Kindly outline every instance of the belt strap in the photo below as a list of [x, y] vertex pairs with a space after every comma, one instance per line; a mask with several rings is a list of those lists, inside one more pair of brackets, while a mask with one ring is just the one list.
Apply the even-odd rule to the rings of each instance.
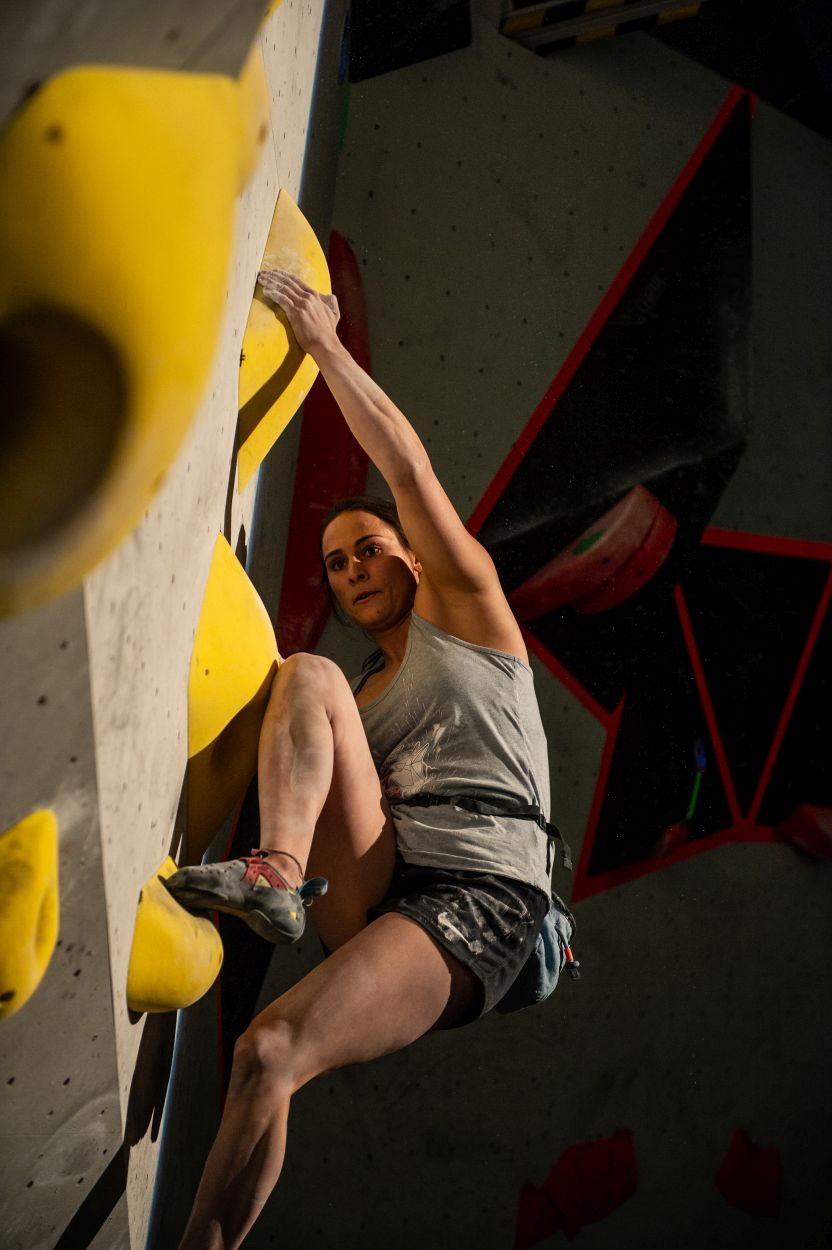
[[551, 843], [560, 842], [563, 867], [569, 871], [573, 869], [571, 850], [558, 827], [551, 822], [547, 822], [539, 807], [505, 795], [482, 796], [462, 795], [447, 795], [421, 792], [411, 796], [389, 799], [390, 805], [426, 806], [452, 805], [478, 814], [489, 815], [500, 815], [533, 820], [549, 839]]

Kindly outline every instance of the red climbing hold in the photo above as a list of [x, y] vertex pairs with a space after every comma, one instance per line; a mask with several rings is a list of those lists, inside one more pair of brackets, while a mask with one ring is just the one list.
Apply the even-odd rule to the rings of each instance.
[[600, 613], [618, 605], [637, 593], [662, 567], [674, 543], [678, 526], [675, 517], [660, 504], [659, 510], [647, 535], [632, 556], [597, 589], [573, 602], [574, 611], [584, 614]]
[[571, 1240], [584, 1225], [604, 1219], [637, 1190], [637, 1166], [632, 1132], [622, 1128], [608, 1138], [574, 1144], [565, 1150], [540, 1188], [526, 1183], [521, 1190], [518, 1201], [515, 1250], [524, 1250], [560, 1229]]
[[557, 1215], [543, 1190], [527, 1182], [521, 1189], [518, 1201], [514, 1250], [525, 1250], [543, 1240], [560, 1227]]
[[[574, 541], [509, 596], [509, 602], [520, 620], [530, 620], [597, 592], [635, 556], [653, 530], [658, 517], [662, 514], [672, 522], [675, 535], [675, 522], [656, 497], [643, 486], [637, 485]], [[636, 566], [631, 567], [623, 598], [633, 593], [646, 578], [647, 560], [644, 575], [635, 577]], [[660, 530], [663, 545], [667, 547], [667, 522], [663, 520]]]
[[748, 1214], [770, 1216], [778, 1215], [782, 1204], [783, 1188], [783, 1171], [780, 1153], [776, 1147], [766, 1148], [755, 1145], [744, 1130], [738, 1127], [733, 1136], [715, 1177], [715, 1185], [730, 1204]]
[[792, 812], [778, 827], [779, 832], [815, 858], [832, 858], [832, 808], [823, 806], [801, 805]]
[[689, 836], [689, 827], [687, 821], [680, 821], [667, 826], [651, 848], [650, 852], [651, 858], [661, 858], [671, 853], [687, 843]]

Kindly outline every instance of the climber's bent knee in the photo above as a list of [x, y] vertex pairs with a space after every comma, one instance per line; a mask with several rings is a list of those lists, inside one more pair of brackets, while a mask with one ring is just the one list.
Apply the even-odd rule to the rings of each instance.
[[345, 677], [336, 664], [325, 657], [301, 652], [288, 657], [281, 665], [275, 682], [272, 688], [272, 699], [290, 698], [302, 695], [315, 698], [326, 705], [352, 695]]
[[266, 1029], [254, 1023], [240, 1036], [235, 1044], [229, 1093], [238, 1092], [242, 1087], [256, 1084], [294, 1092], [295, 1086], [293, 1078], [298, 1050], [298, 1030], [292, 1023], [274, 1018]]

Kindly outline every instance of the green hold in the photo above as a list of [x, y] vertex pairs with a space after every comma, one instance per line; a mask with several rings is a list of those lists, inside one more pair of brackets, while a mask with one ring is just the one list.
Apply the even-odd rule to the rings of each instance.
[[588, 535], [577, 543], [572, 550], [573, 555], [581, 555], [593, 546], [603, 537], [605, 530], [600, 529]]

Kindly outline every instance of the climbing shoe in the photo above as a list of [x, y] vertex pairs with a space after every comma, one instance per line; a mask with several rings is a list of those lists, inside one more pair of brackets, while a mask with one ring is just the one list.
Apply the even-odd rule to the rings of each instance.
[[278, 871], [266, 861], [266, 851], [254, 849], [250, 856], [223, 862], [186, 867], [164, 880], [164, 884], [176, 901], [189, 910], [217, 910], [241, 917], [261, 938], [272, 944], [296, 942], [301, 936], [305, 926], [305, 911], [315, 897], [325, 894], [329, 884], [324, 877], [316, 877], [304, 882], [297, 889], [290, 886]]

